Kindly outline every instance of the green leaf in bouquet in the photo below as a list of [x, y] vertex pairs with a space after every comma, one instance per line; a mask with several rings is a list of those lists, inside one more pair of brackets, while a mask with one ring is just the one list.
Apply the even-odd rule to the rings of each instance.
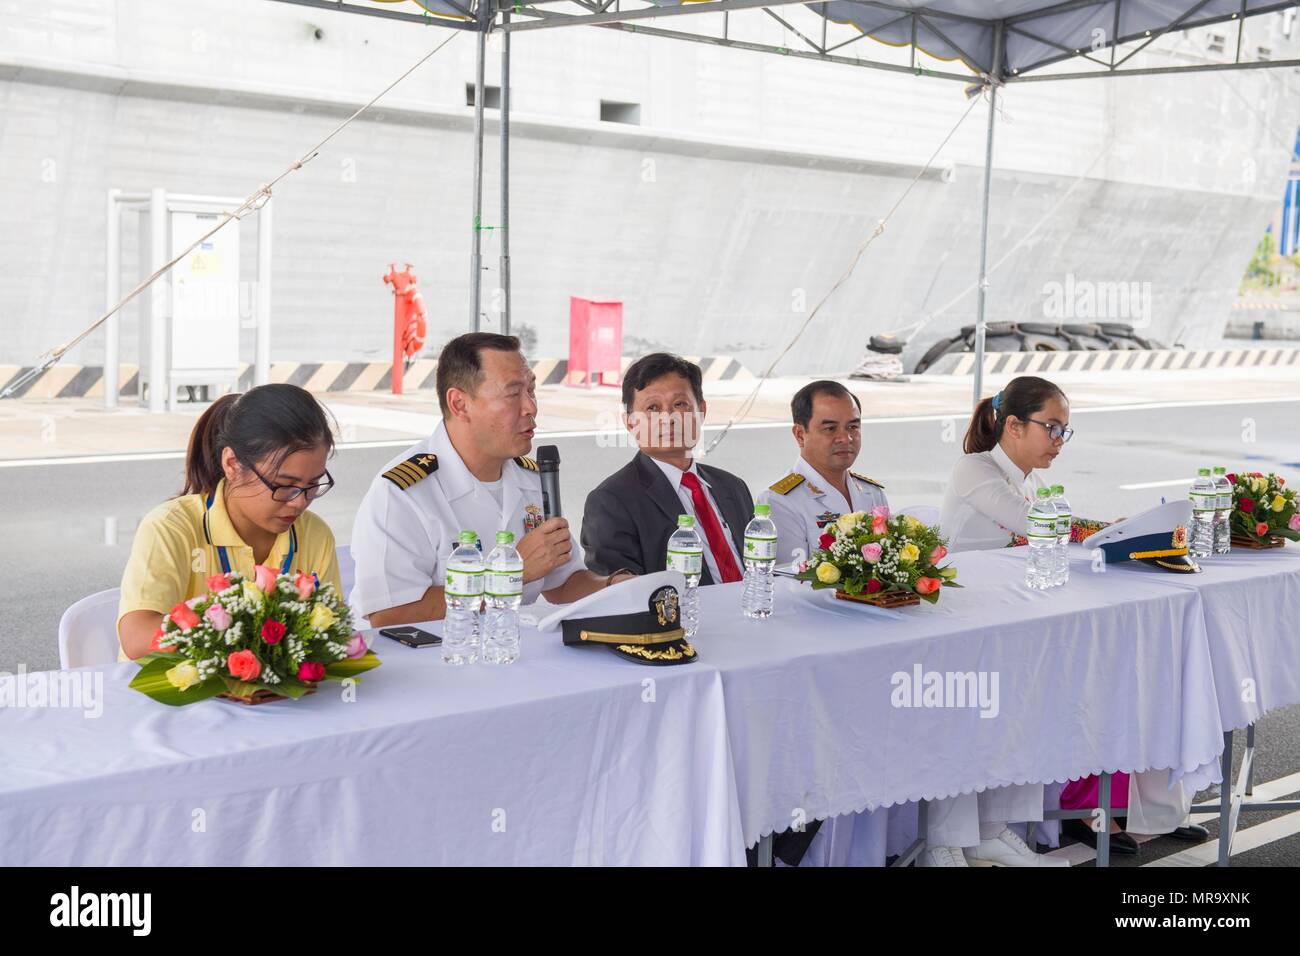
[[226, 692], [235, 697], [250, 698], [259, 690], [264, 690], [271, 693], [294, 699], [299, 699], [307, 692], [308, 686], [292, 681], [286, 680], [274, 685], [259, 681], [247, 682], [231, 677], [223, 677]]
[[327, 664], [325, 670], [325, 678], [331, 680], [342, 680], [364, 672], [379, 666], [381, 662], [377, 655], [368, 650], [362, 657], [354, 659], [347, 659]]
[[161, 703], [173, 706], [182, 706], [211, 698], [226, 690], [225, 684], [220, 677], [214, 676], [183, 691], [173, 685], [166, 677], [166, 672], [177, 663], [178, 658], [170, 658], [150, 655], [153, 659], [149, 660], [134, 677], [129, 686]]

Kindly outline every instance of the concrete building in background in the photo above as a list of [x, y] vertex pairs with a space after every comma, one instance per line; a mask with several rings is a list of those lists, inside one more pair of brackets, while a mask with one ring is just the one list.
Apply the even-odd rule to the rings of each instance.
[[[969, 106], [959, 83], [591, 29], [519, 33], [512, 42], [511, 250], [514, 323], [537, 356], [566, 354], [569, 295], [620, 298], [625, 304], [625, 352], [670, 348], [690, 355], [725, 354], [760, 369], [778, 352]], [[105, 299], [105, 197], [109, 188], [245, 196], [275, 174], [447, 35], [443, 30], [253, 0], [44, 0], [0, 0], [0, 364], [25, 365], [99, 316]], [[1144, 286], [1142, 314], [1090, 316], [1139, 324], [1150, 338], [1193, 346], [1219, 337], [1247, 263], [1287, 181], [1300, 108], [1296, 70], [1267, 70], [1012, 84], [1000, 99], [990, 226], [989, 320], [1043, 320], [1052, 289], [1121, 283]], [[460, 36], [275, 192], [272, 359], [381, 361], [391, 354], [392, 296], [380, 280], [390, 261], [414, 263], [429, 310], [429, 349], [468, 327], [473, 38]], [[928, 344], [974, 321], [985, 109], [977, 104], [859, 266], [781, 365], [781, 372], [849, 370], [871, 334], [900, 329], [912, 335], [903, 361], [910, 368]], [[1143, 66], [1232, 59], [1236, 26], [1173, 33], [1132, 60]], [[1295, 57], [1300, 43], [1293, 10], [1245, 22], [1243, 59]], [[252, 361], [256, 227], [241, 223], [242, 360]], [[496, 223], [495, 57], [490, 57], [484, 226]], [[484, 232], [484, 328], [498, 325], [497, 233]], [[731, 16], [731, 36], [782, 43], [783, 26], [757, 12]], [[139, 230], [129, 222], [123, 232], [123, 289], [139, 277]], [[139, 308], [122, 319], [122, 362], [137, 362]], [[96, 335], [69, 355], [70, 363], [101, 364], [104, 341]], [[877, 60], [906, 54], [863, 40]]]

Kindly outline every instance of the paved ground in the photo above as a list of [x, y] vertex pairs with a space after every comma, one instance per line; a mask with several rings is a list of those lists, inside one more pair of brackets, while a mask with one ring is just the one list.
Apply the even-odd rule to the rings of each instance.
[[[199, 408], [153, 417], [131, 409], [110, 413], [83, 402], [0, 403], [0, 497], [4, 539], [12, 544], [0, 554], [0, 670], [57, 668], [56, 632], [59, 613], [80, 596], [117, 585], [139, 517], [180, 487], [180, 450]], [[1119, 375], [1061, 383], [1071, 395], [1076, 436], [1052, 472], [1067, 486], [1078, 514], [1112, 519], [1180, 494], [1198, 466], [1216, 464], [1300, 472], [1300, 379], [1289, 377], [1221, 373], [1199, 379], [1175, 372], [1132, 380]], [[928, 380], [906, 384], [852, 383], [869, 416], [859, 468], [885, 482], [893, 506], [937, 504], [960, 444], [970, 400], [969, 380]], [[436, 403], [430, 395], [356, 396], [330, 400], [345, 440], [330, 467], [339, 485], [315, 506], [343, 543], [349, 542], [354, 512], [370, 478], [412, 438], [432, 428]], [[565, 509], [576, 524], [586, 493], [631, 454], [616, 441], [617, 400], [612, 390], [586, 392], [555, 388], [543, 390], [541, 423], [562, 453]], [[708, 460], [741, 475], [755, 490], [782, 476], [795, 455], [788, 431], [788, 399], [804, 380], [780, 379], [767, 383], [751, 415], [720, 443]], [[1300, 724], [1300, 707], [1270, 715], [1259, 728], [1264, 751], [1257, 763], [1257, 783], [1285, 778], [1282, 787], [1300, 791]], [[1266, 825], [1263, 845], [1235, 856], [1236, 865], [1300, 865], [1300, 813], [1250, 816], [1244, 826]], [[711, 388], [710, 422], [723, 423], [747, 395], [746, 387]], [[1163, 857], [1196, 866], [1183, 845], [1164, 838], [1144, 847], [1140, 864]]]

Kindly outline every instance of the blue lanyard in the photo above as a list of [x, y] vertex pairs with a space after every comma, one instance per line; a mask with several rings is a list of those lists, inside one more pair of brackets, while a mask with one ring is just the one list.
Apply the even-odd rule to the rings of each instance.
[[[292, 567], [297, 545], [296, 527], [290, 526], [290, 534], [289, 551], [281, 567], [280, 574], [289, 574]], [[210, 510], [215, 500], [215, 490], [207, 498], [203, 523], [205, 538], [208, 544], [212, 545], [209, 529], [208, 519]], [[223, 573], [230, 574], [232, 569], [227, 551], [225, 546], [216, 546]]]

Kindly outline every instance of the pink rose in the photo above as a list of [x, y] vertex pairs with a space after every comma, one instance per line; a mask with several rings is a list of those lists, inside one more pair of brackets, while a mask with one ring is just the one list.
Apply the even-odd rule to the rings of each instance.
[[861, 549], [864, 560], [870, 564], [874, 564], [880, 561], [882, 554], [882, 548], [880, 543], [872, 543], [864, 544]]
[[364, 635], [359, 632], [354, 633], [346, 648], [346, 654], [348, 659], [357, 659], [363, 657], [368, 649]]
[[277, 576], [276, 571], [264, 565], [255, 565], [255, 583], [258, 588], [265, 593], [270, 593], [274, 588]]
[[300, 600], [305, 600], [313, 593], [316, 588], [316, 579], [314, 575], [308, 574], [300, 571], [296, 576], [294, 582]]
[[936, 565], [949, 553], [947, 548], [942, 545], [937, 545], [932, 551], [929, 557], [929, 564]]
[[200, 623], [199, 617], [189, 605], [183, 602], [176, 605], [169, 614], [170, 619], [183, 631], [188, 631]]
[[223, 574], [219, 574], [208, 577], [206, 581], [206, 586], [211, 593], [216, 594], [229, 588], [231, 584], [227, 576]]
[[231, 617], [228, 611], [219, 603], [214, 602], [204, 613], [204, 617], [212, 626], [216, 631], [220, 632], [225, 630], [231, 625], [232, 621]]
[[872, 534], [880, 534], [882, 535], [887, 533], [887, 519], [879, 517], [873, 517], [872, 530]]
[[888, 506], [873, 506], [871, 513], [874, 520], [888, 520], [890, 513]]
[[1300, 531], [1300, 512], [1291, 517], [1288, 523], [1289, 530]]
[[242, 650], [231, 654], [227, 659], [227, 667], [230, 674], [237, 679], [244, 681], [253, 681], [261, 674], [261, 665], [255, 654], [249, 650]]
[[264, 641], [269, 645], [275, 645], [281, 642], [286, 632], [286, 628], [284, 624], [274, 619], [269, 619], [264, 622], [261, 631], [261, 635]]
[[297, 676], [298, 680], [305, 682], [316, 682], [322, 680], [325, 674], [325, 668], [323, 664], [316, 662], [305, 661], [300, 666]]

